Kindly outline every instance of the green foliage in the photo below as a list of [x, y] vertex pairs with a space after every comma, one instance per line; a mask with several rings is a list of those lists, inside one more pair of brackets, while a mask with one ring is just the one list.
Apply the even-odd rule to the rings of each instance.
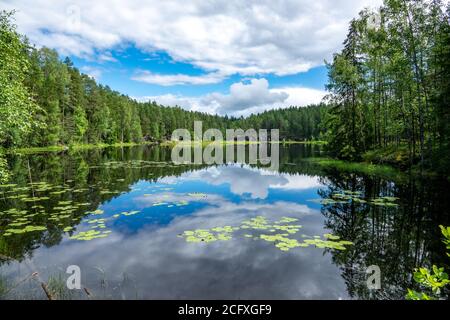
[[[442, 289], [447, 286], [450, 282], [448, 274], [444, 271], [444, 267], [438, 267], [434, 264], [431, 271], [426, 268], [416, 268], [413, 277], [415, 282], [426, 289], [431, 291], [431, 294], [419, 292], [409, 289], [406, 298], [410, 300], [433, 300], [438, 299]], [[445, 227], [440, 225], [441, 232], [444, 237], [443, 241], [446, 246], [447, 250], [450, 250], [450, 227]], [[446, 254], [450, 256], [449, 252]]]
[[9, 172], [7, 167], [7, 163], [6, 161], [2, 156], [1, 158], [1, 153], [0, 156], [0, 184], [2, 184], [9, 180]]
[[34, 123], [33, 116], [38, 109], [37, 105], [33, 102], [24, 83], [29, 64], [27, 56], [25, 43], [21, 40], [15, 29], [15, 27], [11, 22], [11, 17], [13, 12], [0, 11], [0, 143], [7, 146], [15, 144], [22, 139], [23, 135], [31, 131]]
[[413, 291], [415, 290], [408, 289], [407, 288], [408, 292], [406, 296], [406, 299], [409, 300], [433, 300], [433, 298], [424, 293]]
[[426, 268], [418, 268], [414, 273], [414, 280], [421, 285], [430, 288], [434, 294], [439, 295], [443, 287], [450, 283], [450, 280], [448, 280], [448, 274], [444, 272], [444, 267], [439, 268], [433, 264], [432, 272]]
[[[366, 155], [375, 161], [394, 164], [405, 167], [419, 163], [421, 168], [427, 167], [437, 169], [448, 173], [450, 158], [450, 133], [448, 124], [450, 120], [449, 102], [450, 92], [450, 35], [449, 18], [450, 10], [445, 11], [445, 7], [442, 1], [415, 1], [387, 0], [378, 12], [364, 10], [350, 24], [349, 31], [342, 51], [334, 55], [332, 62], [328, 64], [329, 83], [327, 87], [330, 92], [328, 100], [331, 105], [330, 111], [325, 118], [327, 147], [334, 156], [348, 160], [360, 160], [365, 152], [374, 151]], [[373, 27], [367, 20], [374, 14], [380, 15], [380, 26]], [[384, 155], [376, 155], [380, 149]]]
[[[441, 225], [440, 224], [441, 233], [443, 234], [444, 238], [443, 242], [446, 246], [446, 248], [449, 252], [450, 250], [450, 227], [445, 227]], [[448, 253], [447, 254], [450, 258], [450, 253]]]
[[[69, 58], [61, 60], [56, 51], [45, 47], [38, 49], [29, 45], [27, 39], [21, 39], [11, 22], [13, 14], [2, 11], [0, 17], [0, 147], [15, 147], [15, 149], [52, 147], [65, 149], [65, 146], [118, 144], [123, 145], [148, 141], [162, 141], [170, 139], [171, 131], [180, 128], [186, 128], [192, 132], [194, 121], [202, 121], [204, 130], [211, 128], [219, 128], [225, 136], [225, 129], [229, 128], [280, 129], [280, 139], [285, 140], [318, 140], [323, 132], [321, 123], [327, 107], [323, 105], [302, 108], [292, 107], [286, 109], [269, 111], [246, 118], [238, 118], [187, 111], [179, 107], [165, 107], [153, 102], [140, 103], [107, 87], [99, 84], [93, 79], [77, 70]], [[3, 160], [0, 169], [5, 178], [5, 165]]]
[[403, 172], [397, 169], [390, 166], [374, 164], [371, 164], [363, 162], [350, 162], [342, 160], [327, 158], [309, 158], [305, 161], [320, 166], [324, 168], [336, 169], [342, 172], [356, 172], [372, 176], [376, 176], [383, 177], [387, 179], [398, 181], [406, 177]]
[[100, 84], [74, 67], [68, 57], [63, 62], [55, 51], [47, 48], [35, 49], [18, 35], [11, 21], [12, 13], [1, 12], [0, 60], [0, 147], [31, 147], [79, 145], [120, 144], [168, 140], [173, 129], [186, 128], [192, 132], [194, 121], [203, 121], [203, 129], [218, 128], [224, 132], [228, 128], [280, 129], [280, 140], [312, 141], [324, 139], [328, 142], [326, 146], [333, 156], [350, 161], [365, 160], [408, 167], [416, 163], [448, 172], [450, 160], [449, 102], [450, 92], [450, 29], [448, 21], [450, 11], [444, 12], [442, 2], [388, 0], [380, 11], [381, 21], [379, 28], [371, 28], [367, 22], [373, 12], [365, 10], [351, 22], [343, 50], [335, 54], [328, 66], [329, 80], [327, 87], [330, 92], [328, 99], [329, 105], [322, 104], [299, 108], [294, 106], [239, 118], [186, 111], [180, 107], [166, 107], [150, 101], [141, 103]]
[[[29, 46], [25, 40], [21, 40], [10, 23], [11, 15], [6, 13], [2, 16], [2, 46], [6, 48], [0, 54], [2, 83], [7, 83], [9, 87], [2, 87], [0, 102], [7, 100], [9, 104], [0, 110], [4, 114], [0, 119], [0, 145], [7, 147], [13, 144], [19, 147], [43, 147], [63, 145], [90, 144], [90, 145], [140, 143], [144, 141], [162, 141], [170, 139], [171, 131], [180, 128], [186, 128], [192, 132], [194, 121], [202, 121], [204, 130], [211, 128], [217, 128], [223, 131], [224, 137], [226, 128], [280, 129], [280, 138], [284, 140], [317, 140], [322, 135], [321, 120], [326, 109], [323, 105], [302, 108], [294, 107], [286, 109], [269, 111], [246, 118], [238, 118], [187, 111], [179, 107], [165, 107], [153, 102], [140, 103], [105, 86], [97, 84], [95, 80], [79, 72], [68, 57], [61, 61], [56, 51], [46, 48], [37, 49]], [[37, 127], [34, 123], [46, 123], [45, 127]], [[8, 80], [13, 76], [16, 81]]]
[[87, 119], [85, 110], [79, 105], [76, 105], [74, 109], [73, 119], [74, 123], [74, 129], [75, 127], [73, 141], [77, 142], [79, 143], [83, 141], [83, 138], [88, 128], [89, 124]]

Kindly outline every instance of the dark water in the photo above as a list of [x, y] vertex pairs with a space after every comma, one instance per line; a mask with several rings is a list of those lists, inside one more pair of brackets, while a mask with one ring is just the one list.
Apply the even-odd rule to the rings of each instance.
[[[59, 298], [88, 299], [85, 290], [65, 290], [66, 268], [71, 265], [80, 266], [82, 288], [87, 288], [92, 298], [103, 299], [346, 299], [403, 299], [407, 287], [412, 288], [411, 271], [415, 266], [445, 265], [448, 261], [438, 228], [439, 224], [449, 225], [449, 183], [435, 180], [420, 181], [406, 175], [393, 181], [384, 178], [320, 168], [304, 161], [302, 158], [319, 155], [318, 147], [297, 145], [281, 148], [281, 167], [277, 172], [244, 164], [217, 166], [173, 165], [170, 161], [170, 149], [154, 147], [115, 148], [69, 153], [50, 153], [11, 157], [14, 185], [0, 187], [0, 297], [4, 299], [46, 299], [39, 281], [45, 282]], [[273, 243], [260, 237], [266, 235], [281, 234], [302, 244], [283, 251]], [[381, 290], [368, 290], [366, 268], [375, 264], [381, 269]], [[197, 235], [194, 243], [184, 232], [205, 229], [214, 239]], [[299, 229], [289, 233], [274, 228], [289, 225]], [[237, 229], [214, 232], [210, 229], [226, 226]], [[332, 245], [341, 240], [349, 241], [343, 249]], [[324, 246], [319, 241], [332, 241]]]

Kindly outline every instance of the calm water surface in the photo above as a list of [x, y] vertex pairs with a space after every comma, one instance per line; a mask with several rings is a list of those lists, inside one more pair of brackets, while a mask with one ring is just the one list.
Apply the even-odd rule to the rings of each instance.
[[[65, 291], [66, 269], [71, 264], [81, 268], [82, 287], [87, 288], [93, 298], [104, 299], [403, 299], [407, 287], [413, 287], [411, 272], [415, 266], [448, 263], [438, 228], [439, 224], [449, 225], [449, 183], [435, 180], [419, 181], [406, 175], [392, 180], [384, 178], [315, 167], [302, 159], [320, 154], [318, 147], [297, 145], [281, 148], [281, 167], [277, 172], [245, 164], [214, 166], [173, 165], [170, 161], [170, 149], [155, 147], [114, 148], [70, 153], [48, 153], [11, 157], [13, 182], [0, 188], [0, 299], [45, 299], [39, 280], [60, 289], [59, 298], [87, 299], [85, 290]], [[381, 270], [381, 290], [367, 290], [365, 270], [371, 265], [378, 265]], [[266, 235], [288, 238], [291, 243], [302, 245], [286, 248]], [[34, 271], [40, 275], [28, 279]]]

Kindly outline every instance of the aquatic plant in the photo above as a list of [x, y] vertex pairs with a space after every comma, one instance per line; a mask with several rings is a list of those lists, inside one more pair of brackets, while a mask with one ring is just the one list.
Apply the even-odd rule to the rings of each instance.
[[129, 212], [123, 212], [122, 215], [126, 216], [130, 216], [140, 213], [140, 211], [131, 211]]
[[77, 234], [70, 237], [70, 239], [80, 240], [87, 241], [99, 238], [104, 238], [108, 236], [111, 232], [110, 230], [106, 231], [90, 230], [86, 231], [82, 231]]
[[196, 229], [198, 230], [190, 231], [185, 231], [182, 236], [185, 236], [187, 242], [207, 242], [205, 243], [217, 241], [219, 240], [222, 241], [230, 240], [231, 236], [227, 233], [213, 233], [207, 230], [203, 229]]
[[[289, 238], [289, 236], [296, 234], [303, 226], [296, 224], [289, 224], [298, 221], [298, 218], [287, 217], [283, 217], [279, 220], [271, 223], [264, 216], [258, 216], [247, 220], [242, 221], [239, 227], [228, 226], [205, 229], [189, 230], [185, 231], [179, 236], [185, 238], [186, 242], [192, 242], [196, 243], [203, 242], [207, 243], [222, 240], [228, 240], [232, 239], [232, 234], [237, 231], [245, 229], [246, 231], [253, 230], [260, 233], [256, 235], [249, 234], [248, 232], [243, 234], [243, 238], [249, 238], [258, 239], [273, 243], [276, 248], [282, 251], [288, 251], [293, 248], [314, 246], [318, 248], [326, 248], [338, 250], [346, 250], [346, 246], [354, 244], [349, 241], [341, 240], [339, 236], [333, 235], [328, 233], [323, 235], [324, 239], [321, 239], [321, 236], [314, 236], [313, 239], [308, 239], [301, 241], [297, 239]], [[303, 238], [308, 238], [308, 235], [302, 235]], [[281, 231], [282, 233], [273, 234], [277, 231]]]
[[57, 274], [59, 275], [49, 277], [47, 283], [47, 288], [52, 297], [53, 300], [70, 300], [73, 298], [74, 294], [73, 290], [68, 289], [66, 284], [66, 280], [64, 278], [61, 274]]
[[381, 207], [396, 207], [399, 205], [395, 203], [399, 198], [391, 196], [383, 196], [372, 199], [362, 199], [362, 192], [360, 191], [343, 190], [342, 192], [333, 192], [329, 198], [321, 199], [311, 199], [308, 201], [317, 202], [323, 205], [345, 204], [351, 202], [359, 204], [368, 204]]
[[23, 228], [19, 229], [6, 229], [4, 235], [5, 236], [9, 236], [13, 234], [21, 234], [36, 231], [43, 231], [48, 229], [44, 226], [32, 226], [28, 225]]

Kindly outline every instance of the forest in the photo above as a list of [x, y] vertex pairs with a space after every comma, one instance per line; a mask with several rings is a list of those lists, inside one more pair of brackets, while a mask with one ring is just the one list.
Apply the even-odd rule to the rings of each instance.
[[2, 118], [0, 126], [0, 143], [4, 148], [13, 147], [31, 147], [78, 144], [120, 143], [165, 140], [170, 138], [172, 131], [178, 128], [187, 128], [193, 130], [193, 121], [198, 120], [203, 121], [204, 128], [216, 128], [224, 130], [228, 128], [280, 128], [283, 138], [307, 140], [317, 138], [320, 133], [319, 125], [324, 107], [296, 108], [267, 112], [244, 119], [187, 111], [179, 107], [166, 107], [153, 102], [142, 103], [98, 83], [92, 78], [80, 72], [67, 57], [62, 61], [56, 51], [45, 47], [38, 49], [29, 44], [27, 40], [16, 33], [12, 20], [12, 14], [3, 12], [1, 18], [1, 44], [2, 48], [1, 65], [2, 88], [1, 94]]
[[0, 149], [13, 148], [123, 143], [167, 140], [175, 128], [193, 129], [193, 120], [202, 120], [204, 128], [251, 128], [280, 129], [281, 140], [325, 140], [330, 155], [345, 160], [383, 162], [408, 167], [415, 165], [447, 172], [450, 159], [449, 101], [450, 97], [450, 33], [449, 20], [450, 6], [445, 7], [441, 1], [422, 1], [386, 0], [383, 7], [377, 12], [366, 10], [350, 22], [348, 34], [341, 52], [335, 54], [331, 62], [327, 63], [329, 78], [327, 89], [329, 93], [323, 104], [272, 110], [239, 118], [188, 111], [180, 107], [166, 107], [153, 102], [140, 102], [98, 83], [92, 78], [80, 72], [68, 58], [62, 59], [54, 49], [34, 47], [24, 36], [17, 33], [14, 23], [14, 12], [0, 12]]
[[348, 33], [342, 51], [334, 55], [333, 61], [328, 64], [329, 80], [327, 87], [330, 93], [327, 101], [331, 106], [324, 126], [327, 130], [328, 149], [337, 157], [349, 160], [375, 160], [402, 164], [406, 167], [417, 165], [421, 168], [431, 168], [447, 172], [450, 161], [450, 130], [448, 125], [450, 118], [450, 29], [449, 22], [450, 6], [445, 7], [443, 1], [422, 1], [386, 0], [383, 7], [376, 13], [366, 10], [360, 13], [359, 17], [351, 21]]
[[[260, 7], [302, 27], [296, 35], [283, 21], [269, 20], [287, 32], [289, 39], [275, 39], [288, 48], [305, 35], [302, 17], [291, 13], [304, 11], [315, 27], [335, 28], [335, 21], [314, 20], [318, 12], [332, 11], [332, 16], [350, 4], [356, 9], [345, 16], [340, 48], [327, 51], [328, 59], [317, 68], [328, 73], [327, 84], [315, 74], [288, 73], [289, 79], [267, 73], [249, 75], [236, 73], [211, 87], [192, 81], [191, 67], [167, 68], [170, 50], [144, 66], [156, 75], [175, 75], [174, 70], [188, 70], [178, 74], [191, 80], [179, 85], [196, 99], [206, 96], [200, 90], [217, 91], [231, 83], [243, 85], [263, 75], [273, 82], [265, 87], [270, 93], [286, 91], [319, 82], [327, 92], [323, 99], [312, 105], [269, 104], [274, 108], [241, 117], [188, 110], [186, 105], [170, 106], [129, 96], [109, 86], [82, 72], [89, 58], [62, 55], [63, 50], [36, 45], [19, 31], [17, 11], [0, 11], [0, 299], [93, 299], [259, 299], [312, 300], [381, 299], [442, 300], [450, 298], [449, 262], [450, 250], [450, 127], [450, 2], [446, 0], [384, 0], [381, 8], [361, 10], [361, 3], [318, 1], [309, 13], [309, 3], [294, 3], [295, 10], [276, 0], [263, 6], [256, 0], [223, 7], [224, 16], [249, 24], [247, 17], [235, 14], [246, 6], [250, 16]], [[278, 129], [280, 141], [269, 144], [271, 155], [260, 150], [255, 164], [246, 143], [241, 144], [245, 156], [222, 163], [176, 163], [170, 138], [175, 129], [186, 128], [194, 135], [194, 121], [203, 121], [202, 129], [244, 129]], [[95, 57], [111, 48], [111, 57], [133, 61], [125, 71], [124, 60], [109, 61], [126, 75], [135, 72], [149, 52], [127, 38], [116, 47], [95, 47]], [[144, 9], [162, 16], [167, 8], [158, 10], [157, 2], [145, 2], [126, 12], [144, 33], [151, 29], [135, 16]], [[67, 266], [77, 266], [83, 271], [78, 291], [69, 288]], [[132, 82], [141, 96], [152, 96], [167, 89]], [[266, 106], [267, 100], [243, 91], [252, 101], [237, 107]], [[260, 28], [250, 38], [271, 46], [275, 41], [265, 37], [265, 28]], [[217, 158], [236, 146], [232, 140], [212, 152]], [[95, 14], [111, 12], [111, 2], [100, 0]], [[39, 17], [46, 24], [61, 21], [59, 17]], [[171, 80], [167, 85], [174, 96], [180, 87]], [[209, 11], [220, 2], [212, 1], [198, 11]], [[166, 18], [158, 30], [172, 31]], [[271, 170], [274, 153], [279, 157], [277, 170]], [[135, 45], [139, 55], [121, 50]], [[240, 102], [250, 99], [235, 99], [231, 84], [228, 97]], [[20, 18], [36, 14], [34, 8]], [[371, 286], [369, 279], [375, 279], [379, 286]], [[174, 55], [175, 64], [183, 59]], [[204, 16], [192, 19], [201, 23]], [[121, 30], [125, 27], [111, 19]], [[123, 1], [116, 8], [126, 8]]]

